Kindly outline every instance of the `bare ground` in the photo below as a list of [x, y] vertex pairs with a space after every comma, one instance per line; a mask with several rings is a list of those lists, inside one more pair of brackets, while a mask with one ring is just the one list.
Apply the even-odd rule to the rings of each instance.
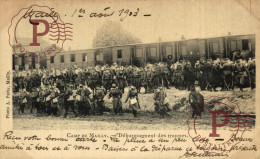
[[[60, 117], [50, 116], [47, 117], [43, 115], [30, 114], [27, 109], [24, 115], [17, 114], [17, 107], [14, 108], [14, 113], [13, 128], [16, 129], [39, 130], [54, 130], [71, 129], [100, 130], [187, 130], [187, 120], [190, 114], [191, 109], [187, 101], [188, 96], [189, 92], [185, 90], [178, 90], [174, 88], [165, 91], [167, 92], [171, 109], [177, 109], [169, 113], [171, 117], [162, 118], [153, 112], [154, 110], [154, 105], [153, 94], [140, 94], [139, 97], [141, 109], [136, 119], [131, 113], [128, 109], [128, 103], [123, 103], [123, 108], [125, 112], [123, 115], [115, 115], [111, 112], [107, 112], [102, 116], [96, 116], [92, 115], [85, 117], [80, 117], [74, 118], [72, 113], [70, 112], [67, 119], [62, 118], [62, 114]], [[238, 103], [242, 113], [251, 114], [255, 114], [255, 90], [245, 89], [243, 93], [238, 90], [232, 91], [219, 91], [217, 92], [201, 91], [201, 93], [205, 98], [209, 98], [211, 96], [228, 97], [233, 102]], [[202, 119], [198, 118], [197, 122], [199, 126], [198, 129], [203, 129], [207, 127], [207, 125], [211, 124], [211, 115], [207, 110], [202, 115]], [[107, 107], [112, 108], [110, 100], [105, 97], [105, 103]], [[181, 98], [186, 98], [183, 106], [176, 108], [180, 102]], [[122, 99], [125, 100], [127, 94], [124, 94]], [[216, 98], [211, 99], [215, 100]]]

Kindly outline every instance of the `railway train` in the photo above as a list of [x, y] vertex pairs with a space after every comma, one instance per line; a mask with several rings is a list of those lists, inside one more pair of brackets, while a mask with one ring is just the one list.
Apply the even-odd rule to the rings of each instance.
[[22, 53], [19, 58], [13, 53], [13, 69], [26, 69], [49, 68], [61, 69], [70, 67], [76, 65], [79, 67], [83, 67], [107, 64], [110, 65], [116, 62], [118, 65], [129, 65], [144, 66], [148, 63], [166, 62], [170, 64], [180, 60], [189, 60], [193, 65], [198, 60], [214, 59], [221, 58], [228, 58], [232, 59], [233, 52], [237, 50], [248, 52], [253, 59], [255, 56], [255, 34], [251, 34], [247, 35], [242, 35], [218, 37], [211, 38], [189, 39], [185, 40], [164, 42], [148, 43], [128, 44], [119, 46], [115, 46], [80, 50], [76, 50], [62, 51], [54, 57], [45, 57], [51, 59], [40, 63], [28, 62], [32, 60], [24, 60], [26, 59], [35, 57], [25, 57]]

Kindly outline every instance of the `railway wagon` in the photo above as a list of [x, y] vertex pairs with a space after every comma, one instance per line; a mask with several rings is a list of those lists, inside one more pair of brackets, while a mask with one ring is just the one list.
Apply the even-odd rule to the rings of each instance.
[[[54, 68], [58, 69], [67, 68], [76, 65], [79, 67], [83, 67], [107, 64], [110, 65], [116, 62], [117, 64], [122, 65], [129, 65], [144, 66], [148, 63], [166, 62], [169, 64], [175, 63], [177, 61], [184, 60], [188, 60], [194, 65], [197, 60], [201, 60], [223, 58], [228, 58], [232, 60], [234, 51], [238, 50], [242, 52], [246, 52], [248, 55], [248, 57], [255, 57], [255, 37], [254, 33], [249, 35], [242, 35], [218, 37], [210, 38], [190, 39], [178, 41], [161, 42], [151, 43], [129, 44], [125, 45], [79, 50], [75, 50], [63, 51], [54, 57], [47, 57], [51, 60], [48, 60], [42, 63], [27, 62], [25, 59], [34, 57], [24, 57], [23, 53], [18, 54], [22, 57], [16, 57], [13, 52], [13, 69], [36, 68]], [[35, 54], [40, 51], [35, 50]]]

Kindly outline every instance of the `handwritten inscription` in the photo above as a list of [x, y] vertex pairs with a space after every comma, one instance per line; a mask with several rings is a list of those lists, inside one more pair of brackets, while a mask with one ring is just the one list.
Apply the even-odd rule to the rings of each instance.
[[[88, 133], [84, 134], [72, 133], [67, 133], [58, 137], [53, 134], [47, 134], [46, 136], [34, 134], [33, 135], [21, 136], [13, 131], [8, 131], [3, 134], [2, 140], [7, 140], [12, 142], [2, 142], [7, 144], [0, 144], [0, 149], [7, 149], [33, 151], [39, 151], [43, 152], [48, 151], [93, 151], [116, 152], [138, 152], [143, 153], [147, 152], [156, 153], [161, 153], [174, 152], [180, 154], [178, 158], [203, 157], [213, 157], [217, 156], [224, 157], [228, 157], [230, 153], [224, 152], [220, 154], [216, 154], [210, 153], [204, 150], [203, 147], [192, 147], [192, 145], [187, 145], [186, 149], [182, 145], [186, 145], [188, 137], [187, 135], [161, 134], [138, 134], [118, 133], [109, 135], [100, 133]], [[253, 142], [253, 138], [237, 138], [234, 134], [233, 139], [241, 141], [241, 144], [236, 145], [232, 147], [230, 151], [258, 151], [257, 146]], [[197, 138], [193, 140], [200, 140], [202, 143], [208, 140], [201, 138]]]
[[[120, 21], [124, 21], [127, 17], [136, 17], [140, 15], [140, 8], [132, 9], [130, 9], [124, 8], [117, 11], [118, 10], [114, 10], [110, 7], [107, 7], [102, 10], [103, 11], [96, 12], [92, 12], [86, 17], [95, 18], [104, 18], [108, 17], [117, 16], [120, 18]], [[79, 9], [75, 9], [72, 15], [72, 17], [77, 16], [81, 18], [83, 18], [85, 14], [88, 14], [86, 9], [81, 8]], [[151, 14], [144, 14], [142, 15], [146, 17], [151, 16]]]

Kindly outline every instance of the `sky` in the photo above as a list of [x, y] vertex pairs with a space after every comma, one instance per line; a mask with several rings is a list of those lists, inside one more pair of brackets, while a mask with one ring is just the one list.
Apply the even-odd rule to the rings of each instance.
[[[73, 41], [66, 41], [63, 49], [79, 50], [92, 48], [92, 41], [101, 25], [107, 20], [117, 21], [121, 23], [122, 27], [137, 37], [140, 38], [143, 43], [158, 42], [160, 37], [162, 41], [171, 41], [180, 40], [183, 34], [184, 39], [203, 38], [223, 36], [227, 36], [229, 32], [233, 35], [250, 34], [254, 34], [256, 29], [260, 27], [259, 23], [254, 16], [250, 16], [250, 12], [237, 2], [232, 0], [185, 0], [163, 1], [154, 1], [133, 1], [129, 2], [125, 1], [100, 2], [88, 1], [78, 1], [78, 3], [67, 2], [62, 5], [51, 5], [65, 23], [69, 22], [73, 24]], [[136, 12], [139, 7], [139, 11], [137, 16], [126, 16], [124, 20], [120, 21], [119, 11], [122, 9], [126, 10], [129, 9], [129, 12]], [[109, 14], [113, 12], [114, 11], [113, 15], [109, 17], [94, 18], [90, 18], [90, 13], [105, 13]], [[31, 33], [32, 29], [23, 30], [21, 37], [27, 37], [32, 35]], [[151, 14], [151, 16], [142, 16], [145, 14]], [[103, 10], [108, 7], [111, 7], [105, 11]], [[82, 15], [84, 17], [78, 17], [78, 15]], [[44, 5], [48, 5], [47, 1]], [[81, 13], [78, 12], [82, 9]]]

